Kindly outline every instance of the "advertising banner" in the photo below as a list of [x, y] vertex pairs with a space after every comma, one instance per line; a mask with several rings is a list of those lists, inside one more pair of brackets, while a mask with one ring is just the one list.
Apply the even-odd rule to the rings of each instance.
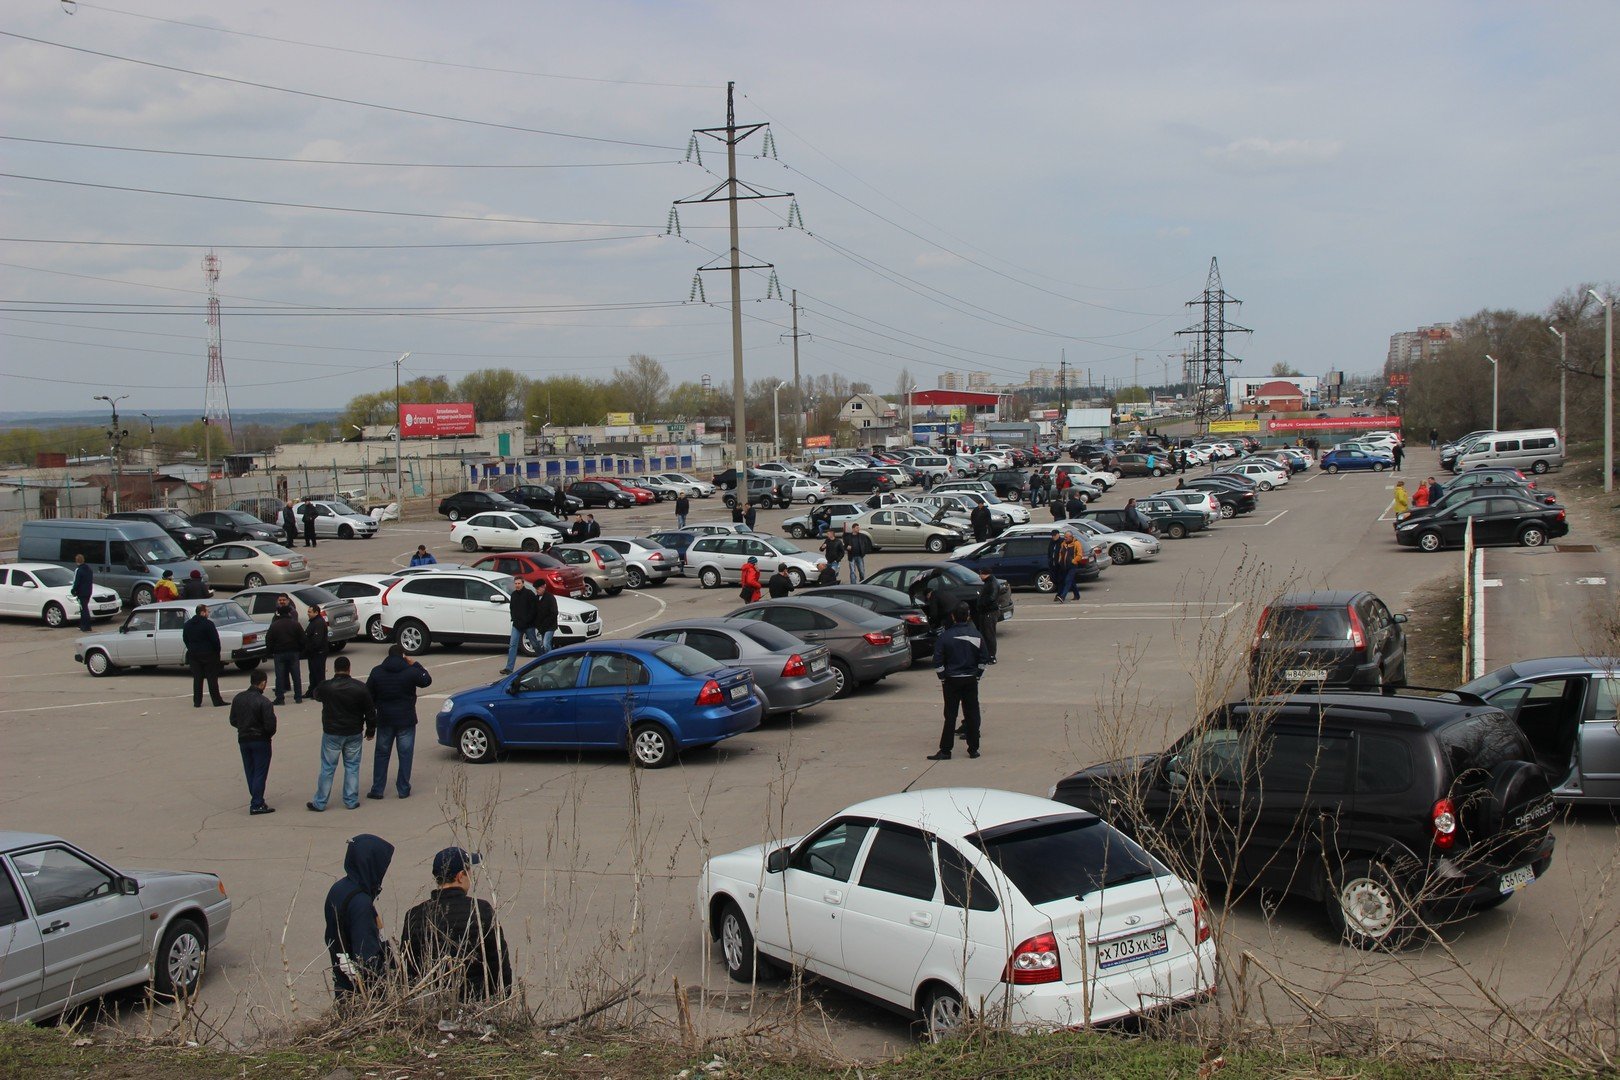
[[1252, 420], [1210, 421], [1208, 430], [1212, 434], [1229, 434], [1258, 433], [1260, 429], [1259, 421]]
[[468, 436], [477, 435], [474, 405], [470, 402], [417, 404], [400, 403], [398, 421], [401, 438]]
[[605, 425], [615, 427], [628, 427], [635, 425], [634, 412], [611, 412], [606, 414]]
[[1385, 429], [1398, 430], [1401, 426], [1400, 417], [1332, 417], [1328, 418], [1275, 419], [1267, 421], [1267, 429], [1272, 432], [1290, 432], [1336, 430], [1374, 430]]
[[807, 449], [831, 448], [832, 444], [832, 437], [829, 435], [820, 435], [818, 436], [809, 436], [805, 438], [805, 445]]

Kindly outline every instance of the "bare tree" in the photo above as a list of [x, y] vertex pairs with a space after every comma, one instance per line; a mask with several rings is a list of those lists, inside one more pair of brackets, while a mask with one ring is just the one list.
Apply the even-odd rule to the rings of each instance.
[[625, 411], [633, 412], [638, 422], [645, 423], [661, 417], [661, 410], [670, 385], [669, 377], [662, 364], [650, 356], [637, 353], [629, 357], [625, 368], [615, 370], [610, 386], [613, 399]]

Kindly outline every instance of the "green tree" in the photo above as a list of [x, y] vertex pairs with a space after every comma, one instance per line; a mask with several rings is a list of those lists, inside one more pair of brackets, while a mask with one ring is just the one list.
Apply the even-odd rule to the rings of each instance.
[[664, 404], [664, 412], [668, 419], [692, 422], [704, 420], [719, 407], [716, 396], [712, 390], [706, 390], [700, 382], [690, 381], [678, 384], [667, 393]]
[[524, 406], [528, 380], [523, 376], [509, 369], [486, 368], [466, 374], [456, 385], [457, 399], [473, 403], [476, 418], [480, 421], [500, 421], [513, 419]]
[[527, 393], [525, 411], [530, 431], [538, 431], [544, 422], [558, 427], [600, 424], [611, 407], [611, 398], [605, 382], [570, 375], [552, 377], [530, 383]]
[[638, 423], [650, 423], [662, 418], [664, 401], [670, 385], [669, 376], [660, 362], [644, 354], [633, 354], [628, 358], [626, 367], [615, 370], [608, 386], [618, 411], [633, 412]]
[[[392, 425], [397, 418], [395, 407], [395, 389], [391, 386], [377, 392], [358, 395], [351, 399], [340, 418], [343, 431], [350, 431], [350, 424], [363, 427], [370, 425]], [[399, 402], [404, 403], [434, 403], [452, 401], [451, 387], [444, 376], [424, 377], [403, 382], [399, 388]]]
[[1144, 387], [1135, 385], [1121, 388], [1115, 395], [1115, 403], [1144, 402], [1150, 401], [1148, 392]]

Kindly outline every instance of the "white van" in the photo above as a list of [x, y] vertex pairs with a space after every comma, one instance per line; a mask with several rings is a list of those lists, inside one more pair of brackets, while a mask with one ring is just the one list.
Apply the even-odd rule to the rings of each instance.
[[1479, 437], [1456, 460], [1452, 469], [1459, 473], [1482, 467], [1509, 467], [1538, 474], [1563, 467], [1565, 457], [1563, 441], [1555, 429], [1528, 429], [1513, 431], [1503, 431]]

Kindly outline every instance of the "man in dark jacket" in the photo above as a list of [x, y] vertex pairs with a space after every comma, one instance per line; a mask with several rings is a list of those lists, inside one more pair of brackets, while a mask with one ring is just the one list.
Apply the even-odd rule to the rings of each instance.
[[92, 628], [91, 604], [93, 593], [94, 573], [82, 554], [76, 554], [75, 559], [75, 567], [73, 580], [69, 594], [79, 601], [80, 612], [79, 617], [79, 628], [81, 632], [89, 632]]
[[991, 524], [991, 515], [988, 505], [984, 503], [976, 503], [969, 516], [969, 520], [973, 533], [975, 541], [982, 543], [990, 538]]
[[526, 580], [516, 576], [513, 580], [513, 591], [509, 604], [509, 614], [511, 625], [507, 662], [499, 674], [508, 675], [514, 670], [520, 644], [526, 639], [535, 654], [540, 651], [537, 633], [538, 604], [536, 596], [528, 587]]
[[770, 597], [774, 599], [784, 598], [792, 594], [794, 586], [791, 579], [786, 572], [786, 566], [779, 564], [775, 571], [767, 581], [767, 589]]
[[850, 524], [845, 540], [845, 545], [850, 565], [850, 582], [858, 585], [866, 576], [864, 557], [874, 549], [869, 537], [861, 532], [858, 524]]
[[327, 658], [330, 650], [329, 637], [329, 627], [323, 611], [318, 605], [310, 605], [308, 609], [308, 621], [304, 628], [305, 636], [304, 654], [307, 660], [308, 674], [308, 691], [312, 694], [314, 690], [326, 677]]
[[958, 713], [962, 715], [963, 731], [969, 758], [979, 758], [980, 725], [979, 682], [984, 670], [983, 643], [977, 628], [972, 624], [970, 607], [964, 603], [957, 605], [952, 614], [952, 623], [937, 639], [934, 654], [934, 666], [942, 686], [944, 713], [938, 753], [929, 756], [929, 760], [942, 761], [952, 758]]
[[746, 506], [743, 513], [743, 522], [750, 531], [754, 531], [757, 519], [757, 508], [753, 502], [749, 501]]
[[731, 507], [731, 517], [732, 523], [740, 525], [745, 524], [744, 511], [740, 502]]
[[831, 569], [833, 576], [833, 582], [836, 583], [840, 564], [846, 554], [846, 546], [843, 536], [842, 530], [834, 530], [820, 546], [819, 550], [825, 554], [827, 566]]
[[380, 800], [385, 796], [391, 755], [396, 748], [400, 757], [395, 790], [401, 799], [410, 798], [414, 742], [418, 718], [416, 710], [417, 691], [432, 686], [431, 674], [413, 658], [406, 655], [401, 645], [390, 645], [388, 657], [370, 672], [366, 685], [376, 709], [377, 724], [372, 785], [367, 798]]
[[981, 581], [978, 596], [976, 624], [982, 636], [984, 644], [984, 664], [996, 664], [997, 632], [1000, 619], [999, 610], [1000, 580], [994, 577], [989, 568], [985, 567], [978, 570]]
[[826, 561], [820, 561], [817, 567], [817, 574], [806, 584], [811, 587], [825, 587], [839, 584], [837, 573]]
[[542, 582], [536, 585], [536, 610], [535, 629], [540, 639], [538, 652], [542, 655], [552, 649], [553, 639], [559, 623], [559, 612], [557, 599], [546, 583]]
[[206, 682], [212, 704], [217, 707], [226, 704], [221, 694], [218, 682], [221, 666], [221, 642], [217, 629], [209, 617], [207, 605], [199, 604], [195, 609], [194, 616], [183, 625], [182, 640], [185, 650], [185, 658], [193, 678], [193, 703], [195, 708], [201, 708], [203, 687]]
[[585, 539], [597, 539], [601, 537], [602, 533], [601, 527], [594, 517], [594, 514], [586, 514], [585, 518], [586, 528], [586, 532]]
[[264, 695], [268, 675], [262, 670], [256, 669], [251, 673], [249, 687], [235, 696], [230, 703], [230, 725], [237, 730], [239, 747], [250, 798], [250, 815], [273, 814], [274, 809], [265, 804], [264, 794], [271, 757], [271, 743], [277, 729], [277, 720], [271, 703]]
[[306, 496], [298, 510], [303, 523], [303, 546], [307, 548], [317, 546], [315, 524], [318, 513], [312, 501]]
[[378, 993], [387, 968], [386, 952], [381, 932], [381, 921], [375, 905], [394, 852], [393, 846], [375, 835], [361, 834], [349, 840], [344, 862], [345, 876], [332, 886], [324, 902], [325, 938], [331, 964], [335, 996], [340, 1003], [351, 996]]
[[281, 511], [281, 524], [286, 536], [288, 547], [293, 544], [299, 533], [296, 513], [291, 500], [287, 499]]
[[193, 569], [181, 585], [181, 600], [206, 600], [209, 596], [209, 589], [204, 581], [201, 570]]
[[1404, 456], [1404, 447], [1402, 442], [1398, 440], [1393, 446], [1392, 450], [1393, 472], [1401, 472]]
[[931, 627], [938, 631], [942, 631], [951, 625], [954, 611], [957, 602], [945, 588], [937, 585], [928, 589], [923, 604], [925, 615]]
[[431, 991], [448, 990], [459, 1000], [482, 1000], [504, 992], [511, 987], [512, 975], [507, 948], [491, 904], [471, 897], [470, 867], [481, 862], [478, 854], [454, 847], [438, 851], [431, 867], [436, 886], [428, 899], [410, 909], [403, 920], [401, 935], [402, 963], [412, 986]]
[[301, 703], [303, 699], [302, 673], [300, 669], [300, 662], [305, 646], [304, 630], [298, 620], [295, 608], [289, 603], [278, 607], [266, 631], [267, 649], [273, 659], [276, 677], [274, 705], [283, 705], [289, 681], [294, 691], [294, 703]]
[[690, 499], [683, 490], [675, 499], [674, 508], [677, 529], [685, 529], [687, 518], [690, 512]]
[[344, 768], [342, 796], [346, 808], [357, 809], [359, 805], [359, 774], [364, 740], [374, 738], [376, 728], [376, 708], [367, 687], [351, 677], [349, 657], [339, 655], [333, 663], [333, 677], [324, 681], [312, 695], [322, 703], [322, 736], [320, 770], [315, 797], [305, 805], [310, 811], [323, 812], [329, 798], [334, 773], [340, 757]]
[[569, 528], [569, 542], [579, 543], [588, 537], [588, 527], [582, 514], [577, 514], [574, 521]]

